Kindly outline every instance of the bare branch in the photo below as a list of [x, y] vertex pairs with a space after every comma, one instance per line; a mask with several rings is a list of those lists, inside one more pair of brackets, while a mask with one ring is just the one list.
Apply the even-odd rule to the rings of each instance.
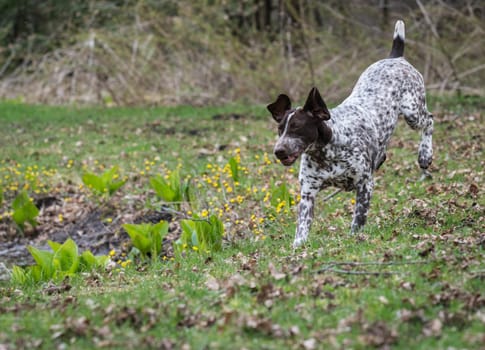
[[452, 71], [452, 74], [458, 84], [456, 89], [459, 95], [461, 93], [459, 88], [460, 84], [460, 80], [455, 67], [451, 56], [446, 49], [443, 44], [441, 38], [426, 9], [420, 0], [416, 0], [416, 4], [417, 3], [431, 31], [436, 39], [438, 44], [450, 67]]

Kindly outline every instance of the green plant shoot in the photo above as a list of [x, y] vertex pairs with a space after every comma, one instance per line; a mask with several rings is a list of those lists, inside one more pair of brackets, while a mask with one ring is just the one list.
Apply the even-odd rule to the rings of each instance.
[[294, 200], [289, 191], [286, 184], [284, 183], [276, 187], [273, 186], [271, 193], [271, 198], [270, 200], [271, 206], [277, 210], [283, 206], [289, 207], [293, 205], [294, 204]]
[[224, 235], [224, 227], [222, 222], [216, 215], [211, 215], [208, 220], [202, 220], [198, 219], [190, 220], [182, 220], [181, 223], [182, 233], [179, 239], [174, 244], [174, 248], [176, 253], [180, 254], [188, 249], [191, 250], [206, 253], [216, 252], [222, 250], [222, 239]]
[[163, 221], [156, 224], [151, 224], [147, 223], [143, 224], [126, 224], [122, 225], [132, 240], [133, 246], [139, 250], [144, 257], [149, 253], [151, 253], [152, 257], [156, 257], [161, 251], [163, 238], [168, 234], [169, 225], [167, 221]]
[[99, 176], [92, 173], [86, 173], [82, 176], [82, 180], [85, 185], [92, 190], [95, 195], [101, 196], [112, 195], [120, 188], [126, 183], [126, 180], [119, 180], [119, 166], [114, 166]]
[[238, 182], [240, 178], [239, 169], [239, 165], [235, 157], [233, 157], [229, 159], [228, 163], [230, 167], [231, 172], [231, 176], [234, 182]]
[[14, 266], [12, 272], [12, 282], [17, 284], [36, 283], [51, 280], [59, 281], [68, 276], [72, 276], [79, 272], [88, 271], [105, 267], [109, 260], [109, 256], [94, 256], [90, 251], [86, 251], [79, 255], [76, 243], [71, 239], [67, 239], [63, 244], [51, 241], [47, 241], [52, 251], [41, 250], [32, 246], [27, 247], [37, 265], [29, 266], [24, 269], [18, 266]]
[[170, 173], [167, 179], [159, 175], [151, 178], [150, 181], [150, 185], [157, 195], [159, 197], [166, 202], [176, 203], [177, 207], [180, 207], [180, 203], [185, 200], [189, 200], [189, 186], [188, 182], [181, 181], [179, 172], [178, 170]]
[[38, 208], [34, 205], [26, 192], [22, 191], [14, 200], [12, 204], [13, 213], [12, 217], [15, 222], [20, 228], [23, 232], [25, 228], [25, 223], [27, 222], [34, 227], [37, 225], [36, 218], [38, 216], [39, 212]]

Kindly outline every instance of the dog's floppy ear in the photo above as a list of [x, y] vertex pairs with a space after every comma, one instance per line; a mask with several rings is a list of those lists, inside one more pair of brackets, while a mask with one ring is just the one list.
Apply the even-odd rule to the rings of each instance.
[[326, 105], [317, 88], [313, 87], [310, 92], [306, 102], [303, 108], [306, 111], [311, 112], [314, 116], [324, 120], [330, 120], [330, 114]]
[[287, 95], [283, 94], [280, 94], [274, 103], [268, 105], [267, 108], [270, 112], [275, 120], [279, 123], [283, 118], [287, 110], [291, 109], [291, 103], [290, 99]]

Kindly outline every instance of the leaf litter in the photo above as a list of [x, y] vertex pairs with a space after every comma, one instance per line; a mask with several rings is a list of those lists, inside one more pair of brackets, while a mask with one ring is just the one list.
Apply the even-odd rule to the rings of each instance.
[[[433, 168], [437, 179], [424, 190], [429, 197], [414, 198], [402, 208], [380, 211], [381, 221], [398, 216], [401, 223], [427, 227], [430, 231], [411, 234], [412, 248], [422, 260], [421, 276], [433, 284], [433, 290], [426, 291], [426, 296], [414, 295], [418, 288], [415, 280], [407, 280], [405, 264], [413, 264], [412, 260], [403, 260], [399, 246], [381, 253], [382, 260], [372, 261], [367, 265], [357, 261], [322, 261], [322, 255], [328, 257], [327, 253], [307, 251], [293, 254], [289, 257], [276, 257], [261, 268], [259, 264], [263, 257], [258, 253], [239, 253], [228, 259], [237, 267], [237, 272], [222, 276], [206, 273], [204, 279], [203, 288], [216, 295], [213, 312], [201, 313], [182, 297], [177, 298], [175, 309], [178, 329], [217, 327], [221, 332], [232, 327], [247, 335], [259, 335], [276, 339], [294, 339], [293, 346], [305, 349], [317, 349], [326, 344], [333, 348], [362, 346], [376, 348], [391, 348], [407, 337], [399, 325], [408, 324], [418, 325], [420, 329], [419, 337], [439, 338], [451, 328], [464, 329], [475, 320], [485, 325], [485, 298], [482, 293], [469, 290], [466, 285], [477, 278], [483, 284], [483, 254], [485, 240], [483, 190], [479, 184], [483, 182], [483, 170], [461, 169], [445, 174], [445, 168]], [[129, 203], [99, 211], [74, 189], [67, 187], [44, 198], [37, 198], [37, 203], [41, 208], [40, 225], [24, 237], [15, 239], [17, 245], [38, 244], [47, 239], [75, 236], [80, 247], [86, 241], [85, 247], [105, 254], [112, 248], [120, 249], [126, 237], [119, 236], [119, 223], [140, 220], [158, 220], [168, 212], [136, 211], [137, 203], [143, 202], [143, 196], [134, 199]], [[157, 326], [160, 317], [169, 313], [172, 306], [162, 301], [140, 306], [110, 304], [106, 306], [91, 304], [92, 312], [102, 318], [101, 325], [87, 316], [66, 316], [62, 322], [51, 325], [52, 339], [68, 341], [73, 337], [90, 337], [98, 347], [115, 347], [124, 344], [116, 339], [117, 333], [115, 327], [126, 326], [142, 334], [139, 343], [166, 349], [178, 348], [187, 344], [164, 338], [155, 338], [148, 333]], [[361, 308], [342, 317], [331, 327], [317, 329], [310, 326], [313, 319], [310, 309], [319, 305], [331, 314], [343, 306], [341, 294], [371, 288], [376, 279], [393, 281], [395, 277], [401, 291], [405, 292], [395, 316], [395, 324], [372, 318], [372, 311]], [[69, 295], [71, 288], [68, 282], [59, 286], [46, 285], [42, 291], [54, 299], [51, 308], [59, 310], [77, 306], [77, 297]], [[302, 300], [291, 309], [303, 319], [308, 318], [308, 324], [284, 324], [273, 320], [271, 311], [296, 296]], [[473, 142], [464, 142], [453, 136], [447, 147], [447, 152], [468, 156], [480, 162], [480, 137], [472, 138]], [[231, 306], [231, 301], [248, 291], [254, 299], [254, 310], [246, 310]], [[448, 269], [460, 269], [465, 285], [445, 282]], [[0, 308], [1, 313], [22, 313], [39, 306], [26, 304]], [[374, 298], [382, 307], [394, 306], [394, 301], [385, 295], [379, 295]], [[5, 236], [0, 236], [0, 250], [5, 250], [12, 238], [9, 230]], [[24, 340], [20, 345], [35, 348], [42, 347], [42, 340]], [[415, 165], [407, 163], [396, 165], [387, 170], [399, 173]], [[162, 289], [175, 293], [176, 283], [166, 282]], [[396, 203], [394, 197], [382, 197], [382, 203], [386, 205]], [[436, 153], [442, 153], [444, 146], [437, 142]], [[403, 142], [401, 146], [413, 149], [414, 143]], [[99, 280], [93, 276], [87, 279], [96, 286]], [[56, 220], [60, 212], [64, 215], [63, 223]], [[449, 181], [462, 176], [465, 180], [457, 182]], [[104, 219], [108, 215], [114, 220], [108, 224]], [[350, 338], [351, 332], [357, 332], [358, 338]], [[361, 244], [370, 239], [366, 234]], [[477, 344], [484, 338], [478, 338], [473, 341]], [[173, 226], [171, 231], [176, 233], [177, 227]], [[457, 126], [467, 126], [458, 121]], [[430, 199], [438, 196], [438, 202]], [[397, 266], [397, 271], [389, 270]], [[287, 284], [296, 286], [290, 289]]]

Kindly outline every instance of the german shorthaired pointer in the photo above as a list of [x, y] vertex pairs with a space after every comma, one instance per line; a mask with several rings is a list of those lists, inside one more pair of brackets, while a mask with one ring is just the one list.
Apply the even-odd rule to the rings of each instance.
[[399, 115], [403, 115], [410, 128], [421, 130], [422, 134], [418, 155], [418, 162], [424, 176], [430, 176], [427, 170], [432, 161], [432, 145], [433, 117], [427, 110], [425, 98], [425, 89], [422, 76], [414, 67], [403, 58], [405, 32], [403, 21], [397, 21], [390, 56], [373, 64], [365, 70], [357, 82], [350, 96], [335, 108], [329, 110], [316, 88], [312, 89], [303, 107], [292, 108], [288, 95], [279, 95], [276, 101], [267, 107], [278, 124], [279, 137], [274, 148], [274, 153], [284, 166], [291, 166], [301, 154], [299, 179], [301, 186], [301, 199], [298, 209], [298, 222], [293, 246], [297, 247], [307, 240], [313, 216], [315, 196], [320, 190], [332, 186], [348, 191], [356, 190], [356, 203], [351, 226], [352, 234], [362, 228], [366, 221], [373, 189], [373, 172], [379, 168], [386, 159], [386, 149], [397, 122]]

